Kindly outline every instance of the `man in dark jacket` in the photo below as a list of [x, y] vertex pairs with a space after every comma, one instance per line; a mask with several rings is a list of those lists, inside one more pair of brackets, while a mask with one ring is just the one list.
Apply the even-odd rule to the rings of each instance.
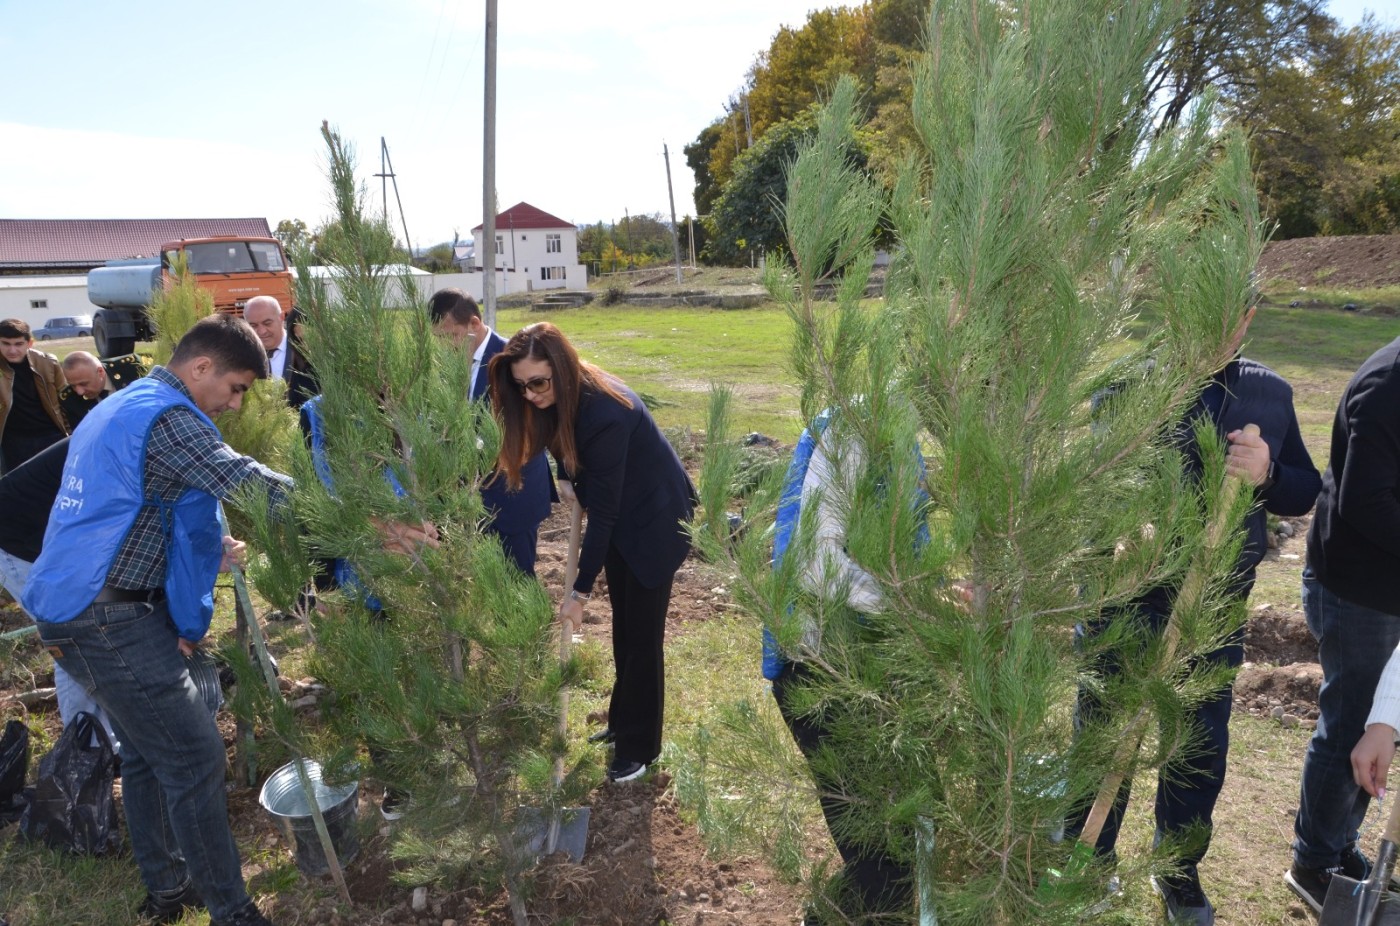
[[1349, 753], [1362, 735], [1380, 674], [1400, 640], [1400, 413], [1400, 342], [1399, 338], [1377, 351], [1362, 365], [1345, 389], [1334, 418], [1328, 462], [1308, 539], [1302, 594], [1309, 629], [1318, 640], [1323, 682], [1319, 695], [1320, 716], [1303, 765], [1300, 805], [1295, 821], [1294, 862], [1284, 880], [1319, 913], [1332, 876], [1337, 870], [1351, 878], [1365, 878], [1370, 866], [1355, 844], [1370, 799], [1353, 777]]
[[59, 393], [59, 404], [70, 430], [75, 429], [88, 412], [100, 401], [126, 385], [145, 375], [146, 371], [138, 356], [131, 354], [119, 357], [100, 359], [85, 351], [73, 351], [64, 358], [61, 365], [67, 384]]
[[[1312, 508], [1321, 480], [1302, 440], [1289, 384], [1275, 372], [1256, 362], [1238, 356], [1213, 377], [1177, 431], [1177, 442], [1186, 456], [1188, 476], [1198, 477], [1202, 470], [1200, 448], [1194, 438], [1196, 422], [1206, 418], [1229, 445], [1226, 471], [1253, 487], [1258, 504], [1245, 516], [1246, 538], [1228, 588], [1232, 597], [1242, 604], [1252, 590], [1258, 565], [1267, 553], [1267, 515], [1302, 516]], [[1214, 923], [1214, 909], [1202, 889], [1197, 868], [1208, 848], [1213, 811], [1225, 778], [1233, 688], [1229, 685], [1195, 708], [1190, 722], [1200, 738], [1186, 758], [1167, 767], [1159, 777], [1156, 801], [1157, 839], [1178, 839], [1189, 847], [1177, 861], [1176, 873], [1153, 879], [1153, 886], [1164, 903], [1168, 923], [1207, 926]], [[1158, 634], [1168, 622], [1177, 588], [1159, 586], [1132, 604], [1131, 610]], [[1129, 793], [1126, 784], [1105, 824], [1095, 849], [1100, 853], [1112, 853]], [[1243, 662], [1243, 630], [1206, 658], [1236, 668]], [[1081, 716], [1093, 715], [1097, 705], [1087, 692], [1080, 695]], [[1083, 816], [1067, 827], [1072, 836], [1083, 827]], [[1111, 655], [1101, 669], [1116, 671]], [[1259, 434], [1245, 433], [1247, 424], [1258, 425]], [[1203, 841], [1189, 838], [1203, 831]]]
[[[534, 576], [539, 526], [548, 516], [557, 497], [547, 460], [542, 450], [524, 467], [522, 487], [517, 491], [508, 490], [502, 477], [487, 479], [482, 488], [483, 503], [492, 517], [486, 529], [499, 539], [506, 554], [524, 574]], [[435, 331], [464, 351], [470, 351], [473, 359], [470, 400], [491, 403], [488, 370], [491, 359], [503, 349], [506, 341], [484, 323], [475, 300], [456, 289], [445, 289], [434, 294], [429, 304], [430, 317]]]
[[18, 466], [47, 447], [63, 438], [69, 431], [58, 404], [58, 393], [65, 383], [57, 360], [50, 354], [34, 349], [32, 334], [28, 324], [18, 319], [0, 320], [0, 476]]

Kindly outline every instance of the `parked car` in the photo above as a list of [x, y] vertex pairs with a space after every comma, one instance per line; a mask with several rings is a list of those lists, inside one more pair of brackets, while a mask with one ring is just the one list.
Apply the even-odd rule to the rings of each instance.
[[43, 326], [33, 331], [33, 336], [36, 340], [43, 341], [54, 339], [70, 338], [92, 336], [92, 317], [87, 315], [49, 318]]

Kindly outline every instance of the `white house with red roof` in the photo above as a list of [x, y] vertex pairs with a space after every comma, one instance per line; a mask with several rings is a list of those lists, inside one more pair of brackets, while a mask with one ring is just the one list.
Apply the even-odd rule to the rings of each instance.
[[[498, 214], [495, 225], [495, 263], [502, 294], [543, 289], [585, 289], [587, 285], [586, 269], [578, 260], [578, 228], [574, 225], [523, 201]], [[479, 272], [484, 266], [485, 242], [482, 237], [484, 224], [472, 229], [475, 240], [475, 267]]]

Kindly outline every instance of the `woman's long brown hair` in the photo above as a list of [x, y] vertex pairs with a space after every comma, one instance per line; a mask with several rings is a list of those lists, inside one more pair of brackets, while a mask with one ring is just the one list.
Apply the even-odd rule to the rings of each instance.
[[[541, 322], [522, 328], [491, 361], [488, 370], [494, 410], [502, 429], [502, 442], [497, 464], [512, 491], [521, 488], [521, 469], [540, 449], [548, 449], [573, 475], [580, 472], [574, 429], [582, 390], [587, 388], [595, 390], [630, 408], [633, 403], [618, 388], [618, 380], [599, 367], [580, 360], [577, 352], [559, 329], [551, 323]], [[555, 405], [541, 411], [527, 400], [513, 377], [512, 364], [525, 359], [544, 360], [550, 364]]]

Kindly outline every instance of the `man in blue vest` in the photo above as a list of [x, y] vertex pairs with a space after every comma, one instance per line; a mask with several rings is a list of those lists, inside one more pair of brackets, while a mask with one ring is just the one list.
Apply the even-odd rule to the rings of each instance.
[[[878, 633], [869, 617], [889, 609], [879, 582], [847, 552], [847, 527], [858, 480], [869, 463], [856, 430], [834, 424], [835, 411], [826, 410], [800, 436], [785, 476], [774, 525], [774, 569], [782, 568], [785, 559], [796, 554], [804, 557], [798, 566], [799, 583], [810, 600], [793, 605], [840, 613]], [[802, 923], [806, 926], [835, 922], [905, 922], [914, 905], [914, 878], [910, 866], [884, 845], [848, 836], [845, 818], [854, 802], [843, 783], [825, 776], [818, 758], [831, 739], [832, 717], [852, 707], [835, 698], [820, 710], [802, 711], [800, 691], [811, 686], [821, 678], [823, 620], [804, 616], [800, 642], [787, 652], [766, 627], [763, 636], [763, 674], [770, 682], [779, 711], [801, 751], [811, 764], [821, 807], [843, 862], [837, 889], [827, 898], [810, 902]], [[928, 543], [927, 526], [919, 526], [914, 545]], [[921, 490], [912, 503], [921, 513], [929, 499]], [[811, 536], [800, 541], [796, 534], [804, 523], [811, 527]], [[923, 461], [916, 448], [911, 456], [922, 472]]]
[[213, 926], [270, 926], [246, 893], [239, 854], [229, 827], [224, 788], [226, 758], [222, 738], [189, 674], [185, 659], [206, 635], [213, 612], [213, 586], [217, 572], [242, 553], [242, 545], [221, 534], [217, 503], [250, 483], [266, 492], [274, 505], [291, 489], [291, 480], [224, 445], [211, 417], [238, 406], [255, 379], [267, 376], [266, 352], [246, 322], [219, 314], [198, 322], [176, 347], [169, 363], [96, 406], [72, 440], [42, 549], [23, 592], [23, 605], [35, 617], [41, 639], [59, 664], [104, 707], [122, 742], [123, 798], [135, 858], [148, 892], [138, 914], [157, 923], [175, 922], [187, 908], [208, 907]]
[[[492, 516], [486, 530], [498, 537], [508, 557], [527, 575], [534, 576], [539, 525], [548, 517], [556, 496], [548, 463], [542, 450], [522, 469], [522, 488], [516, 492], [508, 491], [504, 479], [486, 479], [482, 489], [483, 504]], [[472, 355], [470, 400], [490, 402], [488, 370], [491, 359], [503, 349], [506, 341], [485, 324], [475, 300], [456, 289], [443, 289], [434, 294], [429, 303], [430, 316], [435, 332]]]

